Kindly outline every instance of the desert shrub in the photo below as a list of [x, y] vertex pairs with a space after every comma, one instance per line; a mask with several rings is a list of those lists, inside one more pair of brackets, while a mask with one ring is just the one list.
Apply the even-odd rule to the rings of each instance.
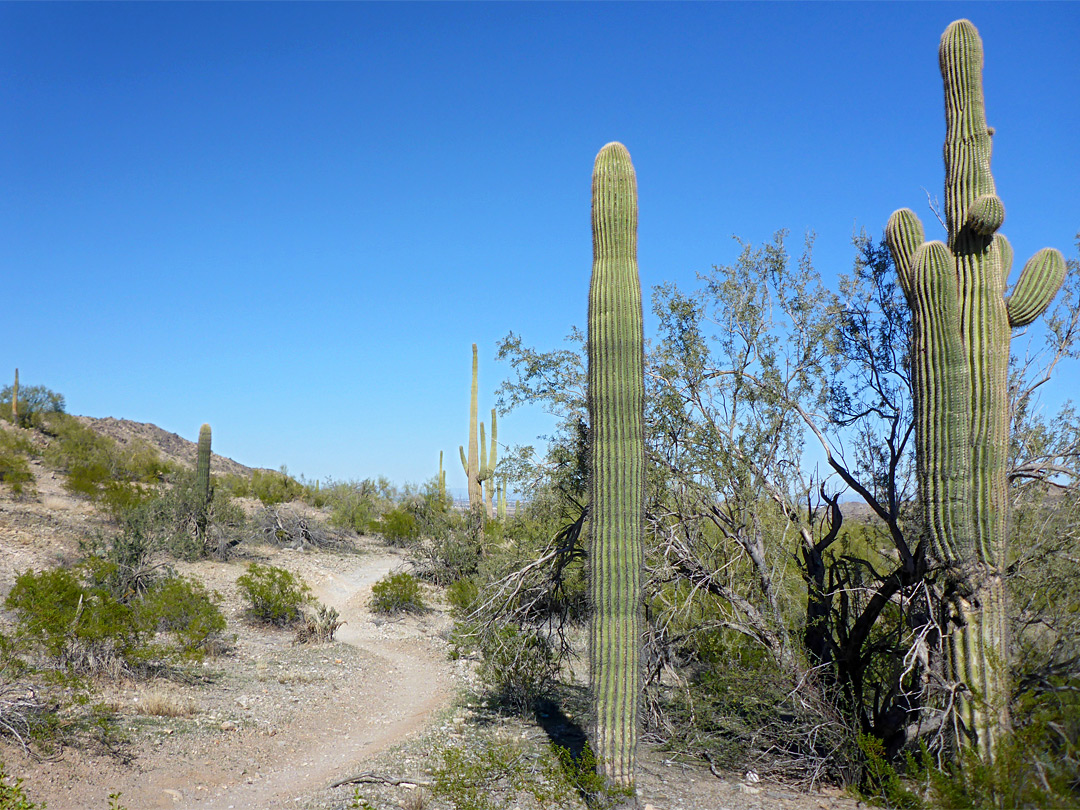
[[249, 604], [248, 614], [260, 621], [277, 625], [287, 625], [298, 621], [302, 615], [302, 608], [313, 600], [308, 585], [290, 572], [282, 568], [250, 563], [245, 574], [236, 579], [237, 584]]
[[550, 694], [559, 670], [557, 657], [550, 641], [539, 629], [532, 627], [517, 627], [510, 624], [493, 624], [477, 629], [475, 638], [481, 657], [479, 677], [490, 698], [503, 708], [514, 713], [529, 714], [538, 700]]
[[227, 491], [215, 487], [212, 491], [211, 503], [207, 515], [207, 531], [201, 538], [197, 530], [197, 518], [201, 509], [201, 496], [195, 485], [195, 474], [193, 470], [180, 470], [169, 475], [169, 485], [156, 490], [153, 495], [116, 514], [121, 534], [130, 538], [129, 542], [144, 545], [149, 552], [164, 551], [181, 559], [197, 559], [210, 555], [223, 557], [246, 537], [246, 521], [242, 508], [232, 501]]
[[596, 770], [597, 762], [588, 745], [577, 757], [559, 745], [535, 745], [498, 732], [491, 734], [472, 734], [465, 744], [447, 746], [437, 753], [438, 763], [433, 771], [432, 792], [456, 810], [495, 810], [504, 807], [525, 805], [547, 810], [589, 807], [598, 810], [610, 810], [631, 795], [628, 791], [609, 788]]
[[925, 805], [920, 795], [911, 789], [887, 758], [883, 743], [877, 738], [864, 734], [859, 734], [857, 738], [858, 747], [864, 758], [863, 773], [857, 789], [860, 796], [872, 803], [899, 810], [921, 810]]
[[329, 482], [325, 489], [318, 480], [309, 483], [302, 475], [300, 482], [304, 489], [304, 491], [301, 497], [304, 502], [317, 509], [321, 509], [329, 503], [331, 495], [330, 490], [331, 485]]
[[452, 615], [457, 619], [466, 619], [475, 609], [479, 600], [480, 591], [478, 583], [474, 577], [465, 577], [451, 583], [447, 590], [446, 596], [451, 608]]
[[419, 582], [411, 574], [401, 572], [389, 574], [373, 585], [370, 606], [373, 613], [392, 614], [408, 612], [417, 613], [425, 611], [426, 607]]
[[667, 626], [668, 642], [658, 643], [659, 628], [652, 626], [647, 648], [653, 656], [666, 655], [687, 683], [685, 688], [669, 689], [657, 678], [646, 687], [646, 715], [649, 732], [665, 737], [672, 746], [707, 753], [722, 770], [751, 767], [761, 775], [806, 784], [824, 779], [843, 784], [855, 784], [867, 763], [857, 744], [857, 730], [812, 671], [801, 675], [779, 669], [765, 648], [739, 632], [719, 627], [719, 614], [707, 611], [696, 614], [703, 625], [695, 630], [675, 621]]
[[95, 557], [75, 571], [59, 568], [41, 572], [27, 571], [18, 576], [5, 604], [16, 613], [16, 638], [27, 644], [41, 648], [58, 668], [78, 673], [118, 675], [137, 666], [166, 661], [200, 659], [208, 646], [226, 627], [215, 596], [197, 582], [173, 575], [165, 576], [140, 591], [128, 591], [126, 600], [112, 593], [108, 579], [116, 564]]
[[0, 430], [0, 483], [7, 485], [13, 494], [17, 496], [33, 490], [34, 477], [30, 469], [27, 456], [33, 452], [32, 444], [14, 431]]
[[[1000, 741], [992, 762], [987, 762], [969, 750], [946, 762], [937, 762], [923, 750], [919, 758], [908, 757], [908, 770], [915, 781], [930, 788], [927, 806], [976, 810], [984, 807], [1080, 809], [1080, 781], [1077, 777], [1078, 742], [1055, 723], [1048, 726], [1035, 722], [1015, 730]], [[1075, 710], [1076, 698], [1071, 701]]]
[[297, 628], [295, 640], [296, 643], [327, 643], [332, 642], [337, 629], [345, 623], [340, 621], [340, 613], [334, 608], [318, 604], [313, 611], [305, 610], [301, 622]]
[[477, 573], [481, 557], [481, 544], [469, 531], [451, 530], [447, 534], [436, 537], [425, 536], [409, 548], [409, 560], [421, 578], [436, 585], [446, 586]]
[[159, 636], [171, 637], [173, 643], [159, 646], [154, 650], [165, 657], [173, 653], [184, 659], [201, 660], [209, 648], [219, 639], [226, 628], [226, 620], [220, 609], [220, 595], [210, 591], [200, 582], [181, 576], [171, 576], [159, 582], [137, 603], [136, 616], [139, 626]]
[[283, 467], [280, 471], [256, 470], [251, 475], [251, 491], [253, 496], [257, 498], [265, 505], [271, 505], [299, 500], [303, 497], [305, 490], [304, 486], [288, 475], [287, 470]]
[[386, 512], [376, 521], [371, 524], [371, 529], [383, 538], [385, 542], [393, 546], [406, 546], [418, 537], [418, 528], [416, 518], [405, 506], [398, 506]]
[[222, 491], [235, 498], [249, 497], [253, 497], [250, 478], [233, 473], [221, 475], [213, 475], [212, 480], [215, 491]]
[[331, 512], [328, 522], [337, 528], [363, 534], [369, 531], [372, 524], [387, 505], [377, 485], [368, 479], [360, 482], [340, 482], [327, 485], [322, 491]]
[[17, 614], [17, 636], [38, 645], [59, 665], [65, 668], [95, 670], [103, 667], [113, 672], [136, 643], [136, 627], [131, 607], [120, 602], [104, 587], [87, 588], [74, 571], [58, 568], [40, 572], [29, 570], [19, 575], [4, 604]]

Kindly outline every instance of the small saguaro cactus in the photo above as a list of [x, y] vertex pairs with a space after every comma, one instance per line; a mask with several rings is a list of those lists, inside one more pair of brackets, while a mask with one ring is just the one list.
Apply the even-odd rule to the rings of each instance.
[[463, 447], [459, 447], [463, 467], [467, 477], [469, 503], [471, 508], [482, 502], [482, 496], [477, 446], [478, 388], [478, 357], [477, 346], [474, 342], [472, 346], [472, 376], [470, 406], [469, 441], [468, 455]]
[[629, 788], [633, 786], [637, 743], [640, 666], [644, 492], [644, 354], [641, 294], [636, 255], [637, 227], [636, 176], [627, 150], [621, 143], [609, 143], [597, 154], [592, 179], [593, 265], [589, 296], [587, 349], [588, 353], [587, 400], [591, 429], [589, 456], [589, 564], [592, 611], [590, 630], [590, 677], [596, 716], [593, 743], [601, 774], [615, 787]]
[[198, 538], [205, 539], [211, 500], [211, 479], [210, 475], [211, 457], [211, 427], [207, 424], [203, 424], [200, 429], [198, 442], [195, 487], [197, 503], [196, 521]]
[[1061, 252], [1043, 248], [1027, 262], [1010, 296], [1005, 291], [1013, 250], [999, 231], [1005, 216], [990, 170], [992, 130], [986, 124], [982, 87], [983, 44], [972, 22], [960, 20], [949, 25], [941, 39], [939, 55], [946, 105], [945, 200], [948, 243], [924, 240], [922, 223], [910, 209], [897, 210], [890, 218], [885, 235], [912, 314], [912, 379], [915, 419], [917, 479], [929, 546], [948, 577], [945, 627], [953, 627], [943, 645], [948, 674], [958, 687], [959, 746], [972, 746], [985, 761], [993, 761], [1000, 735], [1009, 728], [1008, 699], [1010, 694], [1004, 582], [1008, 506], [1006, 473], [1009, 433], [1007, 373], [1011, 329], [1032, 323], [1049, 305], [1064, 280], [1066, 265]]
[[18, 367], [15, 371], [12, 393], [11, 418], [12, 424], [18, 425], [18, 412], [19, 374]]

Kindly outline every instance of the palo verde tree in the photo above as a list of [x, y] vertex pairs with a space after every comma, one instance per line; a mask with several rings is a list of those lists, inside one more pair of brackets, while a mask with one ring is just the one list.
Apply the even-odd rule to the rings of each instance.
[[596, 709], [594, 745], [601, 772], [615, 787], [632, 788], [634, 779], [638, 724], [642, 614], [641, 572], [643, 553], [645, 456], [644, 451], [644, 351], [640, 284], [637, 267], [637, 197], [635, 173], [625, 146], [612, 142], [602, 148], [595, 161], [592, 184], [593, 266], [588, 307], [588, 407], [592, 431], [589, 456], [589, 555], [592, 614], [590, 630], [591, 682]]
[[992, 130], [987, 126], [982, 91], [983, 47], [977, 31], [968, 20], [953, 22], [943, 34], [939, 54], [946, 101], [945, 192], [947, 243], [924, 240], [922, 222], [907, 208], [893, 213], [885, 233], [912, 313], [912, 375], [915, 410], [916, 463], [925, 534], [935, 559], [946, 568], [946, 615], [938, 624], [946, 630], [948, 675], [957, 686], [957, 744], [975, 746], [985, 761], [992, 761], [1001, 735], [1009, 729], [1009, 657], [1004, 573], [1007, 562], [1008, 499], [1006, 474], [1009, 448], [1008, 369], [1011, 330], [1032, 323], [1049, 305], [1064, 280], [1066, 264], [1060, 251], [1044, 248], [1029, 260], [1010, 296], [1004, 291], [1012, 260], [1012, 247], [999, 231], [1005, 216], [990, 170]]

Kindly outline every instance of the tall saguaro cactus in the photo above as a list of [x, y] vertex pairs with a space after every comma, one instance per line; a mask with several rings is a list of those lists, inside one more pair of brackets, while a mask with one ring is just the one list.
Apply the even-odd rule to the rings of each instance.
[[919, 490], [930, 548], [948, 575], [946, 626], [950, 626], [945, 652], [950, 676], [959, 686], [958, 714], [963, 726], [958, 745], [973, 745], [984, 760], [992, 761], [1000, 735], [1009, 728], [1008, 645], [1003, 574], [1006, 562], [1008, 421], [1007, 374], [1011, 329], [1029, 324], [1047, 308], [1064, 280], [1066, 265], [1061, 252], [1043, 248], [1028, 261], [1010, 296], [1005, 291], [1013, 251], [1000, 230], [1005, 208], [996, 194], [990, 167], [992, 130], [986, 124], [982, 87], [983, 44], [971, 21], [952, 22], [942, 36], [939, 55], [946, 105], [945, 190], [948, 243], [924, 241], [922, 224], [910, 209], [897, 210], [890, 218], [885, 235], [912, 313], [912, 369], [916, 426], [916, 459]]
[[211, 498], [210, 477], [211, 453], [211, 427], [207, 424], [203, 424], [200, 429], [198, 442], [195, 485], [196, 489], [197, 507], [196, 523], [199, 539], [205, 539]]
[[13, 425], [18, 425], [18, 414], [19, 374], [18, 368], [15, 368], [14, 383], [12, 391], [12, 396], [11, 419]]
[[597, 710], [593, 742], [603, 775], [615, 786], [629, 787], [633, 785], [638, 731], [638, 707], [640, 676], [641, 595], [644, 495], [644, 357], [641, 294], [637, 263], [637, 182], [628, 151], [621, 143], [609, 143], [597, 154], [592, 181], [593, 265], [588, 306], [588, 408], [591, 425], [589, 492], [590, 523], [589, 534], [590, 590], [593, 610], [590, 631], [591, 686]]

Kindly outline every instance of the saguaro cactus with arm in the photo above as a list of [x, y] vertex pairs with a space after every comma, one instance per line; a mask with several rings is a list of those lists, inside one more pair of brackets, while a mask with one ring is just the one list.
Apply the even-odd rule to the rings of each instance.
[[1066, 265], [1061, 252], [1044, 248], [1028, 261], [1010, 297], [1004, 293], [1013, 255], [1008, 242], [998, 231], [1004, 220], [1004, 206], [996, 194], [990, 167], [992, 129], [987, 126], [982, 89], [983, 46], [977, 30], [968, 20], [953, 22], [942, 35], [939, 56], [946, 101], [945, 188], [948, 244], [924, 241], [922, 224], [909, 208], [892, 214], [885, 233], [912, 315], [912, 371], [916, 425], [916, 460], [919, 491], [931, 552], [946, 569], [948, 602], [942, 627], [952, 627], [945, 645], [949, 674], [959, 687], [957, 708], [962, 730], [958, 745], [973, 745], [985, 760], [992, 761], [1000, 734], [1009, 728], [1008, 645], [1003, 574], [1006, 562], [1008, 418], [1007, 375], [1011, 329], [1028, 324], [1044, 312], [1064, 280]]
[[636, 255], [637, 223], [636, 177], [627, 149], [620, 143], [609, 143], [597, 154], [592, 181], [593, 265], [588, 306], [588, 408], [591, 425], [589, 492], [589, 555], [592, 614], [590, 630], [591, 685], [597, 714], [593, 742], [602, 772], [614, 786], [629, 787], [633, 785], [637, 739], [642, 619], [641, 578], [644, 500], [644, 358], [641, 294]]

